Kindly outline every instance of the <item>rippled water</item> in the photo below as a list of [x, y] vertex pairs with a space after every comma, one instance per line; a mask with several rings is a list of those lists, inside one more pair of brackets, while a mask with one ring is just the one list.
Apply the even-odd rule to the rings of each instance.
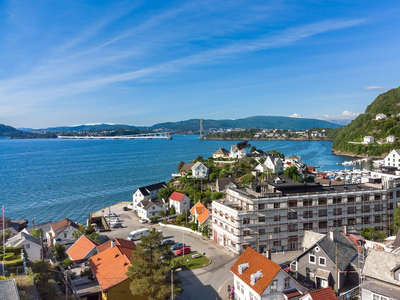
[[[28, 219], [30, 225], [32, 218], [36, 217], [36, 223], [47, 221], [57, 221], [65, 217], [84, 223], [91, 211], [101, 209], [102, 205], [107, 206], [118, 201], [130, 201], [134, 192], [138, 187], [161, 181], [168, 181], [176, 171], [179, 161], [189, 162], [198, 156], [208, 157], [222, 145], [229, 150], [231, 143], [236, 145], [237, 141], [216, 141], [198, 140], [198, 136], [174, 136], [172, 140], [159, 139], [145, 140], [77, 140], [43, 139], [21, 140], [0, 139], [0, 205], [5, 204], [5, 216], [14, 219]], [[303, 161], [310, 165], [322, 165], [324, 170], [343, 169], [335, 163], [343, 162], [346, 158], [330, 154], [332, 142], [323, 141], [250, 141], [251, 144], [266, 151], [275, 149], [288, 155], [301, 155]]]

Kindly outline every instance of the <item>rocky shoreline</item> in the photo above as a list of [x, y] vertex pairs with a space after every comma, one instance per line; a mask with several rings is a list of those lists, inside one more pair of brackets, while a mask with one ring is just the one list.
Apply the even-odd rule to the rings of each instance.
[[366, 154], [364, 155], [357, 155], [352, 153], [346, 152], [341, 151], [332, 149], [332, 154], [340, 156], [343, 156], [355, 158], [368, 158], [368, 157], [372, 159], [382, 159], [387, 155], [381, 156], [383, 157], [370, 156]]
[[252, 137], [234, 138], [220, 138], [208, 137], [204, 137], [204, 140], [238, 140], [257, 141], [291, 141], [289, 140], [298, 141], [333, 141], [333, 140], [326, 138], [307, 138], [303, 137], [293, 138], [256, 138]]

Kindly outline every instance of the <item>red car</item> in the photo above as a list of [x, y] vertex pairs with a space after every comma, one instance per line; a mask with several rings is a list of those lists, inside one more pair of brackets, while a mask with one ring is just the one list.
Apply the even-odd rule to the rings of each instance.
[[178, 256], [182, 255], [182, 252], [184, 252], [184, 254], [187, 254], [191, 252], [191, 251], [190, 247], [183, 247], [185, 248], [176, 251], [176, 255]]

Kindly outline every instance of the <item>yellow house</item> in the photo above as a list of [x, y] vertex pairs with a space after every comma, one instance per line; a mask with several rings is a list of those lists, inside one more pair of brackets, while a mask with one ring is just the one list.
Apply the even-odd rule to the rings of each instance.
[[136, 246], [134, 242], [115, 238], [115, 239], [107, 242], [97, 247], [99, 253], [89, 259], [89, 260], [93, 273], [96, 277], [102, 289], [102, 300], [147, 300], [147, 297], [141, 297], [133, 296], [129, 288], [130, 278], [126, 275], [132, 256], [132, 251], [136, 250]]

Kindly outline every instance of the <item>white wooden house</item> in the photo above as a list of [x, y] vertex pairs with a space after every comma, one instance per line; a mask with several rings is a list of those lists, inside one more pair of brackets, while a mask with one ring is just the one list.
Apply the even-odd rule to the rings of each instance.
[[384, 161], [384, 165], [386, 166], [390, 166], [399, 168], [400, 166], [400, 149], [394, 149], [385, 157]]
[[137, 210], [137, 206], [141, 201], [147, 199], [145, 200], [157, 199], [158, 193], [161, 189], [166, 187], [167, 186], [165, 182], [157, 183], [142, 187], [138, 188], [133, 195], [133, 210], [135, 211]]
[[396, 139], [395, 136], [391, 135], [390, 135], [386, 137], [386, 142], [389, 143], [394, 143]]
[[149, 219], [156, 216], [159, 216], [161, 210], [165, 213], [166, 209], [166, 207], [164, 199], [155, 199], [151, 200], [143, 199], [137, 206], [137, 212], [139, 217], [143, 219]]
[[265, 159], [264, 165], [266, 165], [268, 169], [272, 170], [272, 172], [278, 174], [282, 174], [284, 169], [282, 160], [281, 160], [279, 156], [275, 156], [269, 155], [271, 156], [267, 156], [266, 161]]
[[385, 114], [381, 113], [379, 114], [377, 114], [375, 118], [377, 120], [382, 120], [387, 118], [387, 116]]
[[241, 150], [236, 146], [238, 145], [231, 145], [231, 150], [229, 154], [229, 157], [232, 158], [240, 159], [246, 157], [246, 151], [245, 149], [241, 149]]
[[57, 243], [67, 244], [71, 244], [74, 243], [73, 237], [73, 233], [79, 228], [78, 224], [66, 218], [65, 218], [60, 221], [53, 224], [51, 224], [51, 228], [49, 232], [46, 233], [47, 240], [50, 247], [54, 246]]
[[196, 162], [192, 167], [192, 176], [197, 179], [203, 179], [207, 177], [209, 172], [209, 170], [204, 164], [200, 162]]
[[29, 259], [31, 261], [42, 258], [41, 257], [41, 245], [40, 240], [36, 238], [27, 233], [23, 232], [19, 232], [16, 236], [9, 238], [5, 244], [6, 247], [13, 247], [22, 246], [25, 250]]
[[182, 193], [177, 192], [173, 192], [171, 196], [169, 198], [169, 206], [170, 208], [174, 207], [176, 214], [181, 214], [185, 209], [188, 210], [190, 209], [191, 200], [189, 197]]
[[249, 299], [254, 300], [274, 299], [275, 300], [298, 300], [300, 296], [307, 294], [310, 290], [299, 282], [277, 264], [261, 254], [249, 247], [248, 247], [232, 266], [230, 270], [234, 277], [234, 289], [235, 299], [245, 300]]
[[372, 136], [365, 136], [363, 140], [363, 143], [366, 144], [370, 144], [374, 143], [374, 137]]

